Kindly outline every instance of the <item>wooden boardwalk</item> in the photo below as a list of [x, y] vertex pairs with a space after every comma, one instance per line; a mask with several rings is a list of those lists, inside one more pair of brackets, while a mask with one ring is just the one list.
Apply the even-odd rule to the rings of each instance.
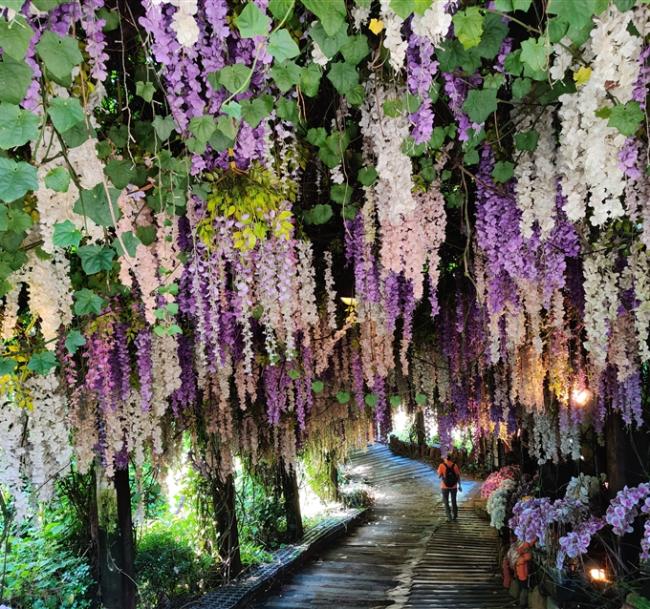
[[252, 609], [503, 609], [513, 606], [512, 600], [502, 588], [496, 574], [496, 536], [486, 522], [479, 518], [466, 500], [476, 483], [466, 482], [461, 496], [459, 523], [446, 523], [440, 500], [437, 477], [431, 467], [423, 463], [394, 455], [385, 446], [375, 445], [366, 453], [355, 457], [352, 464], [355, 472], [368, 478], [375, 488], [376, 502], [368, 522], [292, 576], [285, 584], [248, 606]]

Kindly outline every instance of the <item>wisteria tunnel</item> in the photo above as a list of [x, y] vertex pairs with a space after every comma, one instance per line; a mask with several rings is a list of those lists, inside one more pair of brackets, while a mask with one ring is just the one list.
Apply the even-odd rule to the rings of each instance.
[[650, 609], [650, 161], [647, 106], [650, 77], [650, 0], [0, 0], [0, 609]]

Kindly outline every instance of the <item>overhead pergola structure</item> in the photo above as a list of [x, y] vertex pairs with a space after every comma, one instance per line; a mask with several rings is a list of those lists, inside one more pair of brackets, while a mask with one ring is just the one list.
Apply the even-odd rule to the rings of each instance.
[[280, 464], [286, 496], [295, 492], [295, 459], [306, 450], [335, 466], [350, 449], [387, 435], [393, 409], [401, 404], [419, 412], [420, 425], [436, 423], [443, 451], [450, 446], [452, 429], [469, 429], [484, 455], [507, 448], [540, 467], [548, 479], [583, 470], [608, 472], [610, 493], [647, 480], [650, 298], [650, 222], [647, 115], [649, 5], [642, 0], [356, 0], [77, 0], [1, 0], [0, 7], [0, 274], [2, 350], [0, 361], [0, 481], [19, 520], [52, 495], [55, 480], [70, 471], [94, 472], [101, 487], [114, 480], [124, 541], [126, 608], [132, 607], [129, 462], [139, 471], [147, 458], [164, 468], [189, 444], [192, 464], [205, 480], [215, 515], [215, 538], [231, 575], [240, 568], [234, 507], [233, 460]]

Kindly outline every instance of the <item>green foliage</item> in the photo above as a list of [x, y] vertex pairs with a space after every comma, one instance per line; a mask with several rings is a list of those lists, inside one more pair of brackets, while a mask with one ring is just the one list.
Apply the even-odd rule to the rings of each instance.
[[73, 97], [68, 98], [54, 98], [49, 100], [48, 109], [48, 113], [55, 128], [61, 133], [65, 132], [84, 120], [85, 115], [78, 99]]
[[62, 521], [46, 522], [40, 527], [30, 527], [26, 525], [9, 538], [9, 552], [7, 556], [7, 569], [5, 579], [4, 599], [14, 609], [88, 609], [92, 606], [88, 597], [92, 585], [91, 570], [86, 558], [77, 556], [67, 548], [66, 527]]
[[85, 215], [99, 225], [107, 227], [114, 226], [115, 221], [119, 220], [121, 213], [117, 203], [117, 199], [120, 192], [114, 189], [109, 189], [109, 193], [111, 197], [111, 202], [109, 202], [104, 184], [99, 182], [92, 190], [80, 190], [80, 197], [73, 207], [74, 211], [79, 214]]
[[71, 72], [74, 67], [82, 62], [83, 58], [81, 54], [77, 40], [69, 36], [61, 36], [46, 29], [36, 46], [36, 50], [40, 58], [43, 62], [49, 74], [60, 84], [67, 87], [70, 83]]
[[0, 148], [4, 149], [8, 149], [21, 146], [30, 141], [36, 139], [38, 133], [39, 119], [35, 114], [28, 110], [24, 110], [17, 106], [12, 104], [2, 103], [0, 106]]
[[269, 38], [268, 52], [279, 62], [296, 57], [299, 53], [299, 48], [287, 30], [283, 28], [275, 32], [273, 32]]
[[89, 245], [78, 248], [77, 252], [81, 260], [83, 270], [86, 274], [91, 275], [103, 271], [109, 271], [112, 267], [112, 262], [116, 252], [111, 248], [105, 246], [93, 245]]
[[242, 11], [234, 21], [240, 33], [243, 38], [251, 38], [268, 34], [271, 21], [269, 17], [262, 12], [253, 2], [248, 2]]
[[45, 350], [45, 351], [38, 352], [32, 355], [26, 367], [37, 374], [44, 375], [50, 372], [52, 368], [56, 367], [57, 361], [55, 354], [50, 351]]
[[0, 157], [0, 200], [4, 201], [8, 203], [23, 197], [27, 192], [38, 189], [37, 171], [36, 167], [24, 162], [16, 162], [8, 158]]
[[71, 178], [67, 169], [63, 167], [58, 167], [49, 171], [44, 180], [46, 187], [58, 192], [67, 192]]
[[480, 44], [483, 32], [484, 18], [483, 14], [479, 7], [474, 6], [458, 12], [453, 17], [453, 21], [456, 35], [465, 49], [469, 49]]
[[509, 161], [500, 161], [496, 163], [492, 172], [492, 175], [496, 183], [503, 183], [507, 181], [512, 178], [514, 171], [514, 164]]
[[624, 104], [619, 104], [614, 106], [609, 114], [608, 121], [609, 126], [615, 128], [624, 135], [629, 137], [634, 135], [645, 118], [644, 112], [641, 110], [639, 102], [635, 101], [631, 101]]
[[318, 18], [328, 36], [333, 36], [343, 29], [347, 29], [346, 22], [347, 11], [344, 0], [302, 0], [302, 4]]
[[1, 58], [0, 65], [0, 102], [7, 102], [11, 104], [18, 104], [24, 99], [33, 76], [31, 68], [23, 61], [17, 61], [8, 55]]
[[2, 40], [2, 47], [5, 54], [19, 61], [25, 58], [33, 32], [27, 21], [22, 15], [18, 14], [13, 19], [9, 20], [2, 18], [0, 20], [0, 40]]
[[496, 89], [488, 89], [478, 90], [474, 89], [469, 92], [463, 108], [473, 122], [480, 123], [484, 123], [487, 118], [497, 109], [497, 93]]

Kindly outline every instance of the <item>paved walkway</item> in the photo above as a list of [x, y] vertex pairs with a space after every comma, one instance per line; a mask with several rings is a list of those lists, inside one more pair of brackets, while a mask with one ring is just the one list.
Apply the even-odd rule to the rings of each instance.
[[376, 504], [366, 525], [358, 527], [354, 532], [293, 575], [284, 585], [250, 605], [250, 609], [503, 609], [512, 606], [510, 597], [501, 588], [496, 573], [496, 536], [488, 524], [477, 516], [467, 501], [477, 483], [467, 481], [463, 486], [465, 492], [461, 496], [459, 523], [446, 523], [440, 501], [437, 477], [429, 465], [392, 454], [387, 447], [377, 445], [355, 458], [352, 465], [356, 473], [365, 476], [375, 488]]

